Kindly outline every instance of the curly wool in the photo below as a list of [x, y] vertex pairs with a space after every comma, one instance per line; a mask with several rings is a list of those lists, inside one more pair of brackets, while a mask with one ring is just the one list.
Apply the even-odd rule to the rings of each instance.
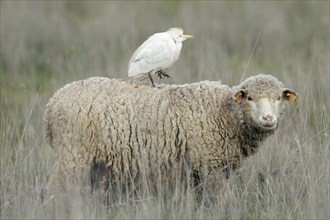
[[[59, 164], [57, 170], [53, 175], [53, 181], [60, 185], [72, 178], [83, 175], [88, 177], [94, 164], [104, 164], [107, 178], [114, 180], [122, 177], [133, 180], [142, 174], [155, 174], [160, 173], [166, 176], [176, 175], [180, 170], [185, 169], [182, 163], [186, 163], [193, 172], [205, 174], [224, 172], [228, 176], [228, 169], [237, 169], [244, 158], [255, 153], [263, 140], [273, 132], [253, 131], [247, 120], [245, 109], [233, 100], [233, 91], [237, 88], [249, 87], [254, 96], [261, 95], [267, 90], [280, 90], [283, 86], [277, 79], [269, 75], [259, 75], [259, 77], [246, 80], [240, 86], [232, 88], [219, 82], [204, 81], [192, 84], [178, 85], [161, 85], [153, 88], [147, 85], [119, 80], [97, 77], [71, 83], [56, 92], [49, 102], [44, 116], [45, 136], [48, 143], [57, 151]], [[254, 83], [257, 81], [265, 81], [262, 83]]]

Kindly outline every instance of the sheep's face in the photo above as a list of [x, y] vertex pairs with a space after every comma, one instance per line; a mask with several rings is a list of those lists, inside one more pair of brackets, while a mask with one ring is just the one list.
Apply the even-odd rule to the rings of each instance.
[[241, 108], [243, 114], [244, 120], [249, 122], [251, 126], [267, 131], [271, 131], [275, 130], [278, 124], [278, 121], [284, 111], [284, 101], [288, 101], [293, 103], [297, 100], [298, 94], [294, 91], [290, 89], [283, 88], [283, 84], [273, 77], [269, 75], [258, 75], [258, 76], [249, 78], [240, 84], [235, 90], [233, 94], [234, 99]]

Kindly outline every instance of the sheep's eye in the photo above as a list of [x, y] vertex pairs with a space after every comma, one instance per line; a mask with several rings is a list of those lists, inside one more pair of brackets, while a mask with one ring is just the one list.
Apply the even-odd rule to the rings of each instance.
[[250, 101], [254, 100], [249, 96], [246, 98]]
[[277, 99], [279, 102], [281, 100], [281, 96], [280, 95]]

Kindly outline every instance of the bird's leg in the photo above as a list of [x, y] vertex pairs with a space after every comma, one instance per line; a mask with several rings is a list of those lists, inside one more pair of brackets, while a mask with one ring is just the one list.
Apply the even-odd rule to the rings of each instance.
[[148, 75], [153, 87], [155, 87], [155, 85], [150, 73], [149, 71]]
[[162, 78], [161, 71], [162, 70], [160, 70], [155, 73], [159, 78]]
[[170, 78], [170, 76], [163, 70], [161, 70], [161, 75], [166, 78]]
[[170, 78], [170, 77], [164, 70], [160, 70], [155, 73], [157, 74], [159, 78]]

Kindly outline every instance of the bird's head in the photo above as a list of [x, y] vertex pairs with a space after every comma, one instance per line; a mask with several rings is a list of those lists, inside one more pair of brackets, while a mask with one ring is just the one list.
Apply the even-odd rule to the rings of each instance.
[[171, 28], [169, 29], [168, 29], [167, 33], [177, 42], [182, 42], [189, 38], [193, 38], [193, 36], [191, 35], [185, 35], [183, 34], [183, 30], [180, 28]]

